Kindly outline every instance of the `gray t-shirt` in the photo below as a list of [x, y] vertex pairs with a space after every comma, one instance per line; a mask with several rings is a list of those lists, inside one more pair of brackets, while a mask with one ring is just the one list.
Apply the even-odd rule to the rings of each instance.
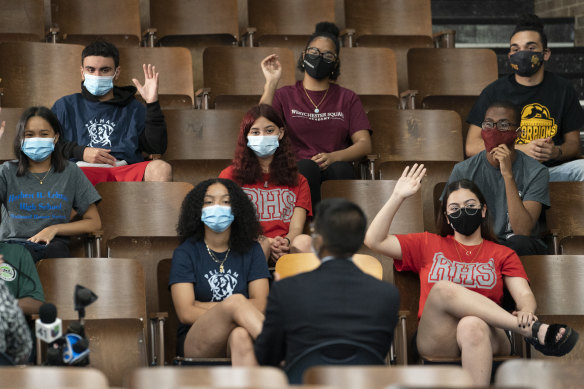
[[[91, 204], [95, 203], [101, 199], [94, 187], [75, 163], [69, 162], [64, 170], [58, 173], [53, 170], [43, 179], [44, 173], [40, 175], [27, 172], [24, 176], [16, 177], [17, 163], [11, 161], [0, 164], [0, 197], [2, 220], [0, 227], [0, 240], [15, 239], [27, 239], [48, 226], [56, 224], [69, 223], [72, 209], [82, 216]], [[42, 179], [42, 185], [38, 180]]]
[[[504, 180], [499, 169], [494, 167], [488, 161], [484, 149], [482, 152], [462, 162], [456, 164], [450, 176], [448, 183], [465, 178], [473, 181], [478, 187], [485, 198], [493, 223], [493, 229], [498, 238], [505, 240], [513, 235], [509, 219]], [[546, 231], [544, 210], [550, 206], [549, 187], [549, 175], [548, 168], [539, 162], [520, 151], [516, 150], [517, 157], [512, 166], [512, 170], [521, 201], [537, 201], [543, 205], [541, 214], [530, 236], [539, 237]]]

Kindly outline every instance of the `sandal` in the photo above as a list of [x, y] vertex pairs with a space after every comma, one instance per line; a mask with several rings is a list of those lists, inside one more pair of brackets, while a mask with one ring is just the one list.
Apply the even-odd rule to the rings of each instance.
[[[532, 323], [532, 338], [526, 338], [527, 342], [534, 346], [535, 349], [547, 356], [562, 356], [570, 352], [578, 341], [579, 335], [576, 331], [564, 324], [550, 324], [546, 333], [543, 346], [539, 341], [538, 332], [542, 322], [536, 321]], [[563, 336], [558, 340], [556, 340], [558, 334], [561, 328], [565, 329]]]

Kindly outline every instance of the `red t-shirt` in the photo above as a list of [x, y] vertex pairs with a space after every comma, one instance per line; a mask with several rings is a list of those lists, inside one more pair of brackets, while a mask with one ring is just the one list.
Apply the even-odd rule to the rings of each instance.
[[[324, 152], [328, 153], [349, 147], [352, 143], [351, 137], [356, 131], [372, 129], [358, 96], [350, 90], [331, 83], [325, 98], [325, 91], [305, 91], [300, 80], [295, 85], [285, 86], [276, 90], [272, 105], [277, 111], [282, 113], [287, 125], [291, 140], [295, 148], [297, 159], [309, 159], [319, 153]], [[308, 93], [313, 102], [318, 105], [319, 113], [315, 113], [315, 108], [305, 93]]]
[[[265, 185], [269, 179], [269, 174], [264, 174], [262, 181], [249, 185], [242, 186], [242, 188], [255, 206], [258, 214], [258, 218], [263, 229], [263, 234], [269, 238], [273, 238], [277, 236], [284, 236], [288, 233], [291, 219], [295, 207], [300, 207], [306, 209], [308, 217], [312, 215], [312, 211], [310, 191], [306, 178], [298, 173], [298, 185], [294, 187], [284, 186], [275, 186], [268, 183], [267, 188]], [[219, 178], [224, 178], [234, 180], [233, 166], [229, 166], [220, 173]]]
[[469, 249], [475, 248], [468, 257], [460, 245], [456, 251], [458, 244], [452, 236], [443, 237], [431, 233], [425, 232], [397, 236], [401, 246], [402, 254], [402, 260], [394, 260], [394, 265], [397, 271], [407, 270], [419, 273], [420, 281], [420, 298], [418, 318], [420, 318], [428, 295], [433, 284], [441, 280], [451, 281], [483, 295], [500, 305], [503, 295], [504, 284], [501, 276], [519, 277], [528, 279], [518, 255], [510, 248], [485, 240], [477, 256], [476, 246], [463, 246]]

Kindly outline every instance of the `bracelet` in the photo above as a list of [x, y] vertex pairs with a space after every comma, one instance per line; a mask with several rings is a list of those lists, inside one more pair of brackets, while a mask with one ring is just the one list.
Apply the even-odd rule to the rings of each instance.
[[291, 244], [291, 242], [289, 238], [288, 237], [284, 237], [284, 240], [285, 238], [288, 242], [288, 246], [292, 245]]

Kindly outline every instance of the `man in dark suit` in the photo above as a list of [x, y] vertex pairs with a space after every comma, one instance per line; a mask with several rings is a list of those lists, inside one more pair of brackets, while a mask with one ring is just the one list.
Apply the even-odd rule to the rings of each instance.
[[305, 350], [322, 342], [341, 339], [356, 341], [373, 348], [383, 358], [388, 352], [397, 320], [399, 297], [396, 287], [392, 284], [380, 281], [362, 272], [352, 261], [351, 257], [362, 245], [366, 229], [366, 218], [363, 212], [357, 205], [342, 199], [328, 199], [319, 203], [314, 224], [313, 247], [322, 263], [316, 270], [285, 279], [274, 283], [269, 295], [263, 328], [255, 343], [255, 355], [259, 365], [280, 365], [282, 361], [289, 363]]

